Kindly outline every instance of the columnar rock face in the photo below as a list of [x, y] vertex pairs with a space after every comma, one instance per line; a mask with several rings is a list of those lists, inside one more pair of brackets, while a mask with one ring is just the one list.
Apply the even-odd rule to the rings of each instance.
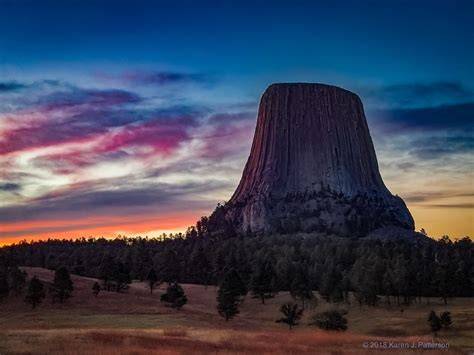
[[321, 232], [332, 234], [362, 236], [375, 229], [386, 226], [394, 226], [414, 230], [414, 222], [402, 199], [391, 194], [385, 186], [379, 172], [375, 153], [361, 101], [357, 95], [341, 88], [320, 84], [295, 83], [291, 84], [273, 84], [266, 90], [261, 99], [254, 138], [249, 158], [244, 170], [240, 183], [230, 201], [212, 217], [222, 219], [240, 232], [270, 233]]

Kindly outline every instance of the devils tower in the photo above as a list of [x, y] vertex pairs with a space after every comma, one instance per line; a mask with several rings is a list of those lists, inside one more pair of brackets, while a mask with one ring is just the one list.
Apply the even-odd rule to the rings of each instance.
[[413, 231], [414, 223], [411, 215], [402, 199], [391, 194], [384, 184], [380, 174], [374, 148], [360, 98], [355, 94], [342, 88], [322, 84], [294, 83], [288, 84], [273, 84], [263, 93], [258, 112], [257, 123], [251, 151], [240, 182], [230, 201], [214, 213], [210, 220], [232, 226], [237, 232], [276, 233], [314, 232], [349, 236], [362, 236], [378, 228], [393, 226]]

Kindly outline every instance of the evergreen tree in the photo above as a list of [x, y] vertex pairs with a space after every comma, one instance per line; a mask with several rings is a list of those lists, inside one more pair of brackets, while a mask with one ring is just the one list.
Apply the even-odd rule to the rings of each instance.
[[96, 298], [97, 297], [101, 290], [101, 287], [99, 283], [97, 282], [96, 282], [93, 284], [92, 291]]
[[377, 287], [375, 283], [373, 271], [370, 264], [367, 260], [361, 258], [355, 262], [352, 268], [351, 273], [351, 284], [354, 286], [355, 296], [358, 301], [360, 305], [365, 304], [371, 306], [376, 306], [378, 301], [377, 292]]
[[137, 279], [141, 281], [145, 280], [149, 272], [150, 265], [152, 265], [152, 262], [149, 251], [146, 247], [145, 240], [139, 239], [133, 246], [130, 258], [131, 258], [131, 264], [130, 271], [132, 279]]
[[45, 297], [45, 293], [43, 284], [35, 275], [31, 280], [29, 284], [25, 298], [25, 302], [32, 305], [32, 308], [35, 309], [38, 304], [40, 304]]
[[187, 302], [187, 298], [183, 289], [180, 285], [176, 283], [173, 283], [169, 285], [165, 294], [161, 295], [161, 302], [164, 302], [169, 303], [174, 309], [175, 307], [178, 312]]
[[190, 273], [192, 274], [195, 283], [201, 284], [206, 286], [210, 284], [211, 280], [212, 268], [211, 264], [209, 260], [207, 252], [204, 249], [203, 244], [200, 240], [196, 245], [191, 255], [190, 262], [193, 266]]
[[293, 254], [294, 250], [287, 247], [283, 251], [285, 254], [280, 258], [276, 264], [276, 269], [277, 277], [280, 281], [279, 288], [282, 290], [291, 290], [291, 286], [294, 280], [294, 276], [297, 272], [297, 268], [295, 264], [292, 259]]
[[217, 306], [219, 314], [224, 317], [227, 321], [232, 318], [239, 313], [238, 307], [241, 300], [241, 296], [243, 296], [247, 293], [247, 289], [245, 285], [242, 281], [239, 275], [235, 269], [231, 267], [231, 268], [227, 270], [222, 280], [221, 280], [217, 298], [218, 305]]
[[343, 296], [344, 301], [347, 303], [349, 303], [349, 291], [351, 290], [351, 286], [350, 279], [349, 271], [347, 271], [342, 273], [342, 277], [341, 281], [340, 286]]
[[240, 276], [234, 268], [230, 268], [232, 269], [227, 270], [220, 284], [220, 288], [221, 288], [229, 292], [238, 297], [247, 295], [247, 289]]
[[406, 305], [409, 305], [407, 296], [408, 294], [408, 280], [410, 276], [407, 268], [408, 260], [401, 254], [399, 254], [391, 261], [393, 269], [393, 283], [396, 294], [397, 300], [397, 305], [401, 304], [400, 303], [400, 297], [403, 297], [403, 300]]
[[20, 294], [23, 290], [24, 286], [26, 282], [26, 273], [25, 271], [21, 271], [18, 267], [11, 267], [8, 273], [8, 282], [10, 290], [10, 292], [12, 292], [16, 295]]
[[103, 283], [104, 287], [105, 290], [110, 291], [111, 283], [112, 279], [113, 279], [115, 267], [115, 262], [112, 256], [108, 254], [106, 254], [102, 259], [100, 266], [99, 276]]
[[256, 268], [255, 268], [250, 281], [250, 287], [254, 295], [260, 297], [263, 305], [266, 297], [271, 297], [276, 290], [275, 287], [276, 287], [275, 282], [276, 274], [274, 269], [272, 265], [269, 261], [262, 261], [257, 263]]
[[147, 277], [146, 278], [148, 285], [149, 290], [150, 288], [150, 293], [152, 294], [154, 289], [159, 285], [158, 280], [158, 276], [157, 276], [155, 271], [154, 268], [151, 268], [148, 273]]
[[338, 302], [343, 300], [343, 294], [341, 285], [342, 281], [342, 274], [331, 264], [321, 278], [320, 293], [326, 300], [328, 302]]
[[4, 298], [8, 297], [9, 293], [9, 285], [6, 273], [0, 271], [0, 300]]
[[212, 275], [214, 280], [214, 282], [218, 283], [221, 279], [223, 275], [225, 268], [225, 255], [226, 251], [222, 248], [217, 248], [213, 259]]
[[49, 255], [49, 257], [47, 259], [47, 263], [46, 268], [50, 270], [51, 270], [51, 272], [57, 268], [57, 264], [56, 259], [54, 255]]
[[239, 297], [236, 293], [231, 290], [220, 287], [218, 291], [217, 301], [217, 305], [218, 313], [227, 321], [235, 316], [239, 313], [239, 309], [238, 309], [240, 301]]
[[450, 292], [452, 288], [452, 279], [454, 275], [451, 273], [448, 267], [447, 262], [444, 262], [436, 264], [434, 278], [433, 276], [434, 287], [443, 300], [445, 305], [447, 305], [447, 300], [450, 295]]
[[334, 330], [338, 331], [341, 330], [343, 331], [347, 329], [347, 320], [344, 316], [348, 313], [345, 311], [332, 310], [330, 311], [319, 313], [313, 316], [310, 325], [317, 325], [320, 329], [329, 330]]
[[452, 323], [450, 312], [446, 311], [440, 314], [440, 320], [441, 324], [446, 331], [450, 326]]
[[123, 290], [127, 289], [129, 284], [131, 283], [130, 273], [129, 268], [125, 266], [125, 264], [120, 261], [115, 264], [115, 265], [112, 278], [115, 283], [116, 291], [118, 293]]
[[298, 304], [294, 303], [286, 303], [281, 306], [280, 311], [283, 315], [283, 317], [276, 321], [286, 323], [289, 327], [290, 330], [292, 330], [292, 327], [298, 325], [298, 321], [301, 317], [303, 313], [303, 308], [300, 308]]
[[77, 258], [71, 270], [72, 273], [76, 275], [84, 276], [86, 270], [83, 264], [83, 262], [81, 258]]
[[162, 281], [169, 283], [167, 284], [175, 283], [178, 281], [180, 274], [180, 262], [177, 251], [173, 249], [168, 249], [163, 260], [163, 262], [160, 273]]
[[428, 318], [428, 322], [430, 326], [431, 330], [434, 334], [436, 336], [438, 331], [442, 328], [442, 325], [441, 320], [435, 312], [435, 311], [432, 310], [429, 315]]
[[311, 288], [311, 283], [309, 277], [309, 269], [305, 263], [299, 269], [295, 276], [293, 281], [291, 285], [290, 293], [293, 298], [301, 303], [302, 308], [305, 309], [309, 302], [315, 300], [316, 298]]
[[53, 300], [53, 302], [59, 301], [59, 303], [63, 303], [64, 301], [70, 297], [73, 290], [73, 283], [70, 277], [69, 271], [64, 265], [56, 270], [54, 278], [53, 283], [50, 288], [50, 292]]

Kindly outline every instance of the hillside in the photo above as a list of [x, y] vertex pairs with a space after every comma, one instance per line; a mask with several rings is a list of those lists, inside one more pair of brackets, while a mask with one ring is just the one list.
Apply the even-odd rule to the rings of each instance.
[[[154, 291], [152, 296], [142, 282], [134, 282], [126, 293], [101, 292], [97, 298], [92, 295], [91, 288], [96, 279], [72, 275], [75, 287], [74, 296], [62, 305], [51, 303], [48, 297], [34, 312], [25, 304], [22, 297], [10, 298], [0, 304], [0, 323], [5, 326], [0, 329], [0, 354], [49, 353], [189, 353], [210, 352], [233, 353], [335, 353], [364, 353], [363, 341], [429, 341], [433, 338], [429, 332], [426, 318], [430, 309], [452, 311], [453, 327], [446, 332], [440, 332], [436, 341], [450, 343], [450, 350], [430, 350], [422, 353], [462, 353], [474, 350], [474, 299], [453, 299], [446, 307], [437, 299], [431, 300], [431, 306], [424, 300], [405, 309], [384, 305], [376, 308], [360, 307], [354, 302], [338, 306], [348, 310], [349, 329], [344, 333], [334, 333], [321, 331], [307, 325], [309, 315], [334, 307], [321, 300], [315, 308], [306, 311], [300, 325], [291, 332], [282, 325], [274, 322], [280, 315], [278, 311], [281, 304], [291, 299], [288, 293], [282, 292], [262, 305], [259, 300], [247, 296], [242, 304], [240, 314], [233, 320], [226, 323], [216, 312], [216, 288], [197, 285], [183, 285], [188, 297], [188, 304], [179, 312], [164, 306], [159, 300], [163, 287]], [[36, 275], [45, 282], [50, 282], [54, 276], [51, 271], [39, 268], [24, 268], [30, 276]], [[389, 352], [395, 354], [408, 352], [404, 349]]]

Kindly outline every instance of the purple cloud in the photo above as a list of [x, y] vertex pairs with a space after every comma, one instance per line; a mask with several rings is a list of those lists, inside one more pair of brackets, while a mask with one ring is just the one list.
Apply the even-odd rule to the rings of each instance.
[[209, 82], [209, 76], [202, 74], [191, 73], [172, 71], [155, 71], [135, 70], [133, 71], [128, 71], [118, 74], [108, 74], [102, 73], [98, 75], [101, 79], [105, 79], [107, 81], [120, 81], [132, 84], [147, 85], [155, 85], [159, 86], [175, 84], [196, 83], [200, 83]]

